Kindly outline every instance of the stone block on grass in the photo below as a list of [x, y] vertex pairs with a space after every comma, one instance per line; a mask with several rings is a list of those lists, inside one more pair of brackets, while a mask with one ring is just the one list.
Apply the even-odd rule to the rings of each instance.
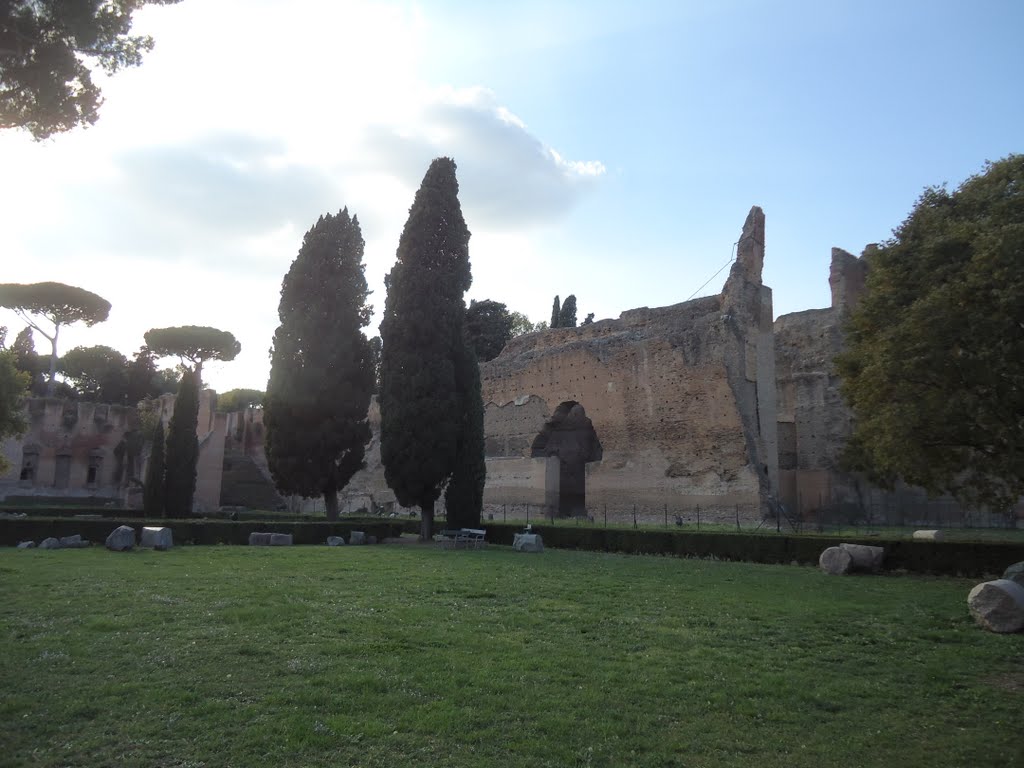
[[1024, 561], [1022, 561], [1011, 565], [1006, 569], [1002, 576], [1003, 579], [1009, 580], [1013, 581], [1022, 586], [1024, 586]]
[[28, 541], [23, 541], [18, 543], [17, 548], [22, 549], [35, 548], [37, 544], [33, 541], [26, 540]]
[[363, 531], [350, 531], [349, 545], [363, 545], [367, 543], [367, 534]]
[[852, 570], [866, 572], [877, 572], [881, 570], [884, 558], [884, 547], [857, 544], [841, 543], [840, 547], [849, 553], [853, 559]]
[[38, 549], [57, 549], [61, 548], [59, 539], [53, 537], [49, 537], [40, 542]]
[[83, 548], [89, 546], [89, 542], [82, 539], [81, 535], [75, 534], [76, 535], [66, 536], [59, 539], [61, 548]]
[[829, 547], [822, 552], [819, 558], [819, 567], [825, 572], [832, 575], [843, 575], [851, 572], [853, 568], [853, 557], [851, 553], [841, 547]]
[[514, 536], [513, 547], [514, 551], [523, 552], [531, 552], [540, 553], [544, 551], [542, 538], [540, 534], [526, 533], [516, 533]]
[[269, 546], [271, 542], [271, 538], [272, 534], [268, 532], [252, 532], [249, 536], [248, 544], [251, 546]]
[[912, 537], [915, 540], [930, 541], [938, 542], [944, 540], [944, 535], [942, 530], [917, 530], [913, 532]]
[[339, 536], [328, 536], [326, 542], [328, 546], [344, 546], [345, 544], [343, 537]]
[[171, 529], [167, 527], [145, 527], [142, 529], [141, 542], [141, 546], [146, 547], [150, 547], [159, 551], [165, 551], [173, 548], [173, 537]]
[[293, 534], [277, 533], [271, 533], [269, 544], [271, 546], [291, 546], [293, 543]]
[[112, 551], [125, 551], [133, 549], [136, 543], [135, 532], [131, 526], [123, 525], [117, 528], [108, 535], [105, 542], [106, 548]]
[[970, 612], [978, 624], [989, 631], [1000, 633], [1013, 633], [1024, 629], [1024, 587], [1006, 578], [977, 584], [970, 592], [967, 600]]

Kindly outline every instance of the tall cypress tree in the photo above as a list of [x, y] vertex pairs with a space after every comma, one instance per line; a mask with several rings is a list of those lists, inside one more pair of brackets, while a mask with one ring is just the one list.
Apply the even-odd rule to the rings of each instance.
[[322, 216], [306, 235], [297, 257], [283, 280], [279, 308], [280, 325], [275, 333], [271, 355], [271, 372], [264, 405], [265, 443], [268, 462], [279, 491], [309, 497], [323, 495], [328, 520], [337, 520], [339, 512], [337, 494], [364, 465], [364, 452], [371, 435], [367, 414], [375, 383], [373, 349], [361, 330], [369, 323], [370, 313], [363, 261], [364, 243], [357, 218], [349, 216], [347, 208], [335, 215]]
[[164, 483], [165, 493], [164, 500], [166, 516], [172, 518], [186, 517], [191, 514], [197, 476], [198, 448], [197, 429], [199, 405], [199, 395], [195, 374], [190, 370], [185, 370], [180, 381], [166, 440], [166, 454]]
[[577, 304], [575, 295], [569, 295], [562, 304], [559, 315], [558, 327], [568, 328], [577, 326]]
[[165, 437], [162, 419], [157, 423], [153, 438], [151, 453], [147, 464], [144, 484], [143, 505], [147, 517], [163, 517], [166, 512], [164, 501], [164, 486], [165, 468], [164, 447]]
[[555, 295], [553, 303], [552, 312], [549, 328], [555, 328], [560, 327], [560, 305], [559, 296]]
[[481, 393], [481, 382], [478, 362], [472, 346], [467, 342], [458, 352], [456, 359], [456, 380], [460, 399], [464, 404], [460, 434], [458, 440], [455, 467], [445, 491], [445, 502], [448, 526], [453, 527], [476, 527], [480, 526], [484, 487], [486, 479], [484, 415]]
[[380, 332], [383, 344], [381, 372], [381, 454], [387, 482], [402, 505], [421, 507], [421, 538], [431, 537], [435, 502], [454, 471], [466, 426], [465, 384], [460, 385], [459, 360], [465, 353], [463, 294], [471, 284], [468, 244], [470, 234], [460, 209], [455, 163], [447, 157], [434, 159], [417, 192], [397, 250], [397, 261], [387, 278], [388, 294]]

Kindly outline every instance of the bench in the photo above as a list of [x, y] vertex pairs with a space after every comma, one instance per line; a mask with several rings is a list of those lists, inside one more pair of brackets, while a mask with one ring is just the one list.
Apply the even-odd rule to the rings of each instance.
[[485, 545], [486, 530], [482, 529], [459, 528], [455, 529], [442, 530], [435, 538], [443, 549], [458, 548], [468, 548], [479, 549]]

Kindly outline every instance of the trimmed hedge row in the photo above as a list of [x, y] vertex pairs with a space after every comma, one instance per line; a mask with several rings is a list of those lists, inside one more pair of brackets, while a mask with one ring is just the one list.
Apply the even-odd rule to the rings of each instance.
[[37, 543], [48, 537], [60, 537], [79, 534], [85, 539], [102, 545], [108, 535], [120, 525], [128, 525], [134, 528], [138, 538], [144, 525], [171, 528], [175, 545], [186, 544], [212, 545], [217, 544], [247, 545], [250, 532], [261, 531], [293, 534], [295, 544], [325, 544], [327, 536], [342, 536], [348, 541], [352, 530], [361, 530], [380, 539], [401, 534], [401, 526], [396, 523], [347, 521], [334, 523], [322, 522], [250, 522], [195, 520], [139, 520], [123, 518], [109, 519], [24, 518], [20, 519], [0, 519], [0, 546], [16, 546], [20, 541], [31, 540]]
[[[778, 534], [581, 528], [533, 525], [533, 531], [542, 535], [545, 547], [626, 553], [700, 557], [766, 563], [797, 563], [815, 566], [823, 549], [843, 542], [885, 547], [885, 569], [970, 577], [1000, 574], [1011, 564], [1024, 560], [1024, 542], [934, 542], [900, 539], [822, 536], [787, 536]], [[520, 525], [487, 523], [487, 542], [511, 546], [515, 533], [523, 530]]]

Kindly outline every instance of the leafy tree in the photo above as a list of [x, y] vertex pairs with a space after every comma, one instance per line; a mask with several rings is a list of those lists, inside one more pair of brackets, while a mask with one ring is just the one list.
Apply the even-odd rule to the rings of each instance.
[[147, 346], [158, 357], [175, 356], [192, 363], [198, 386], [202, 387], [202, 370], [204, 362], [211, 360], [229, 361], [234, 360], [241, 350], [241, 345], [230, 332], [210, 327], [190, 326], [182, 326], [148, 330], [144, 335]]
[[594, 313], [588, 313], [585, 319], [582, 324], [584, 326], [592, 324], [594, 321], [594, 317], [595, 317]]
[[512, 322], [511, 329], [511, 337], [514, 338], [523, 334], [547, 328], [547, 322], [543, 322], [535, 324], [523, 313], [515, 311], [510, 311], [509, 316]]
[[196, 484], [199, 449], [197, 435], [199, 401], [198, 378], [192, 370], [186, 370], [182, 375], [168, 428], [165, 450], [164, 500], [166, 517], [175, 518], [187, 517], [191, 514]]
[[[0, 441], [10, 437], [17, 437], [23, 434], [27, 427], [22, 404], [30, 382], [28, 374], [17, 369], [15, 354], [11, 351], [4, 349], [0, 343]], [[0, 474], [9, 470], [9, 463], [3, 453], [0, 451]]]
[[490, 300], [477, 301], [472, 300], [466, 312], [465, 324], [470, 344], [479, 361], [488, 361], [498, 356], [506, 344], [512, 337], [513, 319], [505, 304]]
[[[0, 306], [14, 311], [34, 329], [51, 342], [51, 355], [46, 395], [53, 396], [58, 356], [57, 349], [60, 327], [82, 321], [88, 326], [105, 321], [109, 315], [111, 303], [99, 296], [79, 287], [53, 282], [31, 284], [0, 284]], [[46, 330], [39, 324], [43, 321], [47, 321], [53, 330]]]
[[252, 406], [262, 406], [265, 398], [265, 392], [259, 390], [243, 388], [229, 390], [217, 396], [216, 412], [229, 413], [246, 409]]
[[83, 399], [97, 402], [122, 403], [126, 401], [128, 393], [128, 360], [118, 351], [103, 344], [90, 347], [76, 347], [64, 354], [60, 362], [60, 370], [65, 379], [73, 383], [79, 396]]
[[569, 295], [562, 304], [559, 314], [558, 327], [566, 328], [577, 326], [577, 314], [576, 299], [575, 295]]
[[561, 313], [559, 296], [557, 294], [554, 298], [550, 323], [550, 328], [555, 328], [559, 327]]
[[133, 357], [132, 361], [128, 364], [126, 373], [127, 381], [127, 399], [130, 404], [134, 404], [148, 398], [155, 398], [161, 395], [176, 392], [181, 373], [171, 368], [158, 369], [156, 365], [156, 359], [147, 346], [143, 345]]
[[455, 163], [450, 158], [434, 159], [417, 192], [397, 248], [397, 261], [386, 280], [388, 290], [384, 316], [380, 327], [383, 346], [381, 373], [381, 453], [387, 482], [402, 505], [421, 507], [421, 538], [430, 539], [433, 527], [434, 505], [456, 467], [460, 442], [464, 437], [466, 403], [460, 390], [458, 359], [463, 354], [465, 306], [462, 299], [471, 282], [468, 245], [470, 235], [459, 205]]
[[98, 66], [109, 74], [125, 67], [139, 65], [143, 54], [154, 46], [149, 36], [130, 35], [133, 12], [146, 3], [169, 4], [177, 0], [10, 0], [0, 5], [0, 128], [24, 128], [38, 140], [96, 121], [102, 100], [100, 90], [92, 81], [92, 68]]
[[164, 495], [165, 491], [165, 467], [164, 446], [165, 438], [162, 420], [158, 420], [152, 440], [152, 449], [148, 460], [144, 482], [143, 505], [146, 515], [155, 518], [164, 516], [166, 512]]
[[364, 243], [357, 218], [344, 209], [335, 216], [323, 215], [307, 233], [297, 256], [283, 281], [279, 306], [280, 324], [275, 333], [271, 355], [271, 369], [264, 409], [265, 441], [268, 463], [278, 489], [285, 493], [323, 497], [328, 520], [337, 520], [339, 512], [337, 494], [364, 465], [365, 446], [371, 436], [367, 413], [375, 381], [370, 342], [360, 330], [368, 324], [371, 312], [363, 262]]
[[44, 364], [35, 350], [31, 326], [26, 326], [16, 337], [10, 349], [15, 358], [15, 364], [18, 370], [27, 374], [30, 381], [29, 388], [30, 394], [43, 395], [46, 390], [46, 382], [43, 373]]
[[855, 415], [854, 432], [845, 457], [848, 468], [869, 470], [874, 479], [890, 484], [898, 478], [937, 494], [949, 492], [965, 504], [981, 504], [997, 510], [1009, 508], [1024, 492], [1024, 155], [1015, 155], [987, 165], [984, 173], [970, 178], [952, 193], [937, 187], [925, 190], [907, 219], [879, 249], [865, 253], [869, 267], [867, 291], [848, 321], [847, 351], [837, 359], [844, 394]]

